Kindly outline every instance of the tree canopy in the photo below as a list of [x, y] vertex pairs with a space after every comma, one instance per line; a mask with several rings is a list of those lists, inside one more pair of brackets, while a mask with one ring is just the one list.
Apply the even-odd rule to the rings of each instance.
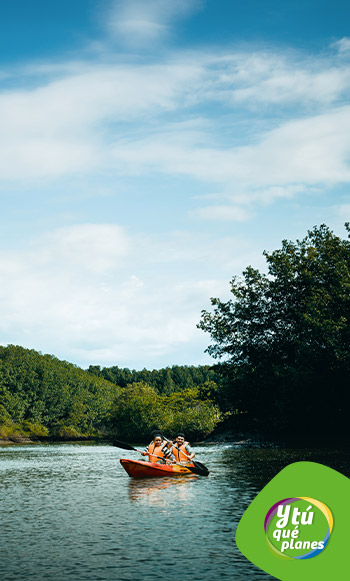
[[[104, 428], [106, 415], [118, 392], [116, 386], [103, 379], [88, 374], [75, 365], [59, 360], [51, 355], [43, 355], [34, 350], [26, 349], [20, 346], [10, 345], [6, 347], [0, 347], [0, 424], [7, 424], [9, 430], [11, 423], [16, 425], [19, 431], [27, 431], [30, 435], [68, 437], [88, 436], [99, 435]], [[2, 437], [7, 433], [5, 428]]]
[[102, 368], [96, 365], [91, 365], [88, 369], [89, 373], [105, 379], [123, 388], [133, 383], [145, 383], [155, 389], [158, 394], [167, 395], [187, 389], [191, 389], [202, 385], [208, 381], [217, 381], [217, 376], [211, 367], [207, 365], [195, 367], [196, 366], [183, 366], [175, 365], [157, 370], [155, 369], [151, 370], [143, 369], [139, 371], [122, 368], [115, 366]]
[[227, 405], [249, 414], [250, 420], [275, 431], [289, 431], [296, 426], [300, 434], [312, 431], [319, 434], [322, 430], [344, 431], [348, 412], [347, 396], [350, 374], [350, 242], [338, 237], [324, 224], [308, 232], [304, 239], [294, 242], [283, 240], [281, 249], [264, 253], [269, 271], [265, 275], [249, 266], [240, 278], [234, 277], [231, 282], [231, 291], [234, 298], [226, 302], [212, 297], [213, 312], [203, 311], [199, 327], [210, 334], [213, 341], [207, 351], [220, 362], [217, 368], [224, 378], [224, 393]]
[[186, 437], [197, 440], [209, 434], [222, 419], [222, 413], [212, 400], [203, 398], [199, 388], [186, 389], [167, 396], [159, 395], [153, 387], [141, 382], [131, 384], [122, 389], [111, 410], [110, 421], [113, 431], [119, 438], [130, 441], [140, 441], [148, 438], [152, 429], [156, 427], [164, 432], [169, 437], [173, 437], [175, 431], [180, 429], [186, 433]]
[[[217, 385], [212, 381], [206, 380], [210, 375], [208, 368], [191, 368], [177, 366], [171, 369], [136, 372], [115, 367], [105, 371], [96, 366], [91, 366], [87, 372], [70, 363], [18, 346], [0, 347], [0, 439], [19, 439], [25, 436], [32, 438], [74, 439], [92, 437], [118, 438], [130, 441], [140, 441], [147, 438], [154, 424], [171, 435], [173, 430], [180, 429], [186, 430], [189, 437], [201, 438], [212, 431], [221, 418], [221, 414], [212, 400]], [[154, 381], [154, 385], [136, 379], [141, 377]], [[122, 385], [110, 381], [119, 379]], [[125, 383], [127, 377], [130, 381]]]

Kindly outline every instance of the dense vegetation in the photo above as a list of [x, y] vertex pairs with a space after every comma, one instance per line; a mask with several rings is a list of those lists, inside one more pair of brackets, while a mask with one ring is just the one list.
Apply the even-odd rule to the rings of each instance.
[[81, 369], [69, 363], [61, 361], [51, 355], [42, 355], [35, 351], [11, 345], [7, 347], [0, 347], [0, 427], [0, 437], [5, 438], [17, 433], [33, 436], [73, 437], [84, 435], [92, 436], [103, 432], [106, 428], [106, 417], [117, 394], [117, 387], [101, 378], [92, 376]]
[[[177, 367], [156, 372], [120, 370], [116, 367], [112, 368], [113, 372], [95, 367], [85, 371], [69, 363], [61, 361], [51, 355], [46, 355], [21, 347], [11, 345], [7, 347], [0, 347], [0, 439], [18, 439], [22, 437], [68, 439], [87, 437], [117, 437], [131, 441], [146, 439], [155, 424], [169, 433], [178, 428], [186, 430], [191, 437], [199, 438], [210, 432], [221, 419], [221, 414], [210, 398], [216, 389], [216, 384], [208, 379], [211, 375], [209, 369], [183, 368]], [[153, 385], [134, 380], [140, 377], [138, 373], [152, 381]], [[179, 387], [175, 385], [174, 377], [179, 377]], [[121, 385], [116, 384], [117, 379]]]
[[[134, 383], [123, 389], [111, 411], [111, 421], [117, 433], [131, 441], [137, 441], [149, 437], [150, 428], [160, 428], [168, 437], [173, 435], [176, 429], [184, 430], [190, 439], [198, 440], [212, 431], [222, 418], [222, 414], [217, 406], [209, 399], [204, 399], [201, 388], [186, 389], [180, 392], [175, 392], [167, 396], [160, 396], [153, 387], [143, 383]], [[210, 384], [205, 384], [204, 389], [210, 388]]]
[[296, 242], [283, 241], [282, 248], [271, 253], [265, 252], [269, 274], [263, 274], [249, 266], [244, 272], [242, 280], [234, 276], [231, 283], [231, 291], [234, 298], [226, 302], [212, 297], [213, 312], [203, 311], [199, 327], [211, 335], [213, 342], [207, 351], [220, 362], [215, 368], [222, 378], [220, 391], [222, 401], [228, 410], [238, 409], [248, 428], [255, 428], [273, 437], [284, 435], [292, 439], [348, 437], [347, 421], [349, 414], [348, 394], [350, 377], [350, 242], [334, 235], [326, 225], [311, 230], [304, 239]]
[[158, 394], [167, 395], [187, 389], [191, 389], [202, 385], [209, 381], [217, 381], [218, 377], [210, 366], [178, 366], [174, 366], [152, 371], [145, 369], [138, 371], [125, 368], [120, 368], [116, 366], [101, 369], [100, 366], [90, 366], [88, 371], [98, 377], [101, 377], [121, 387], [125, 387], [134, 383], [144, 383], [153, 387]]

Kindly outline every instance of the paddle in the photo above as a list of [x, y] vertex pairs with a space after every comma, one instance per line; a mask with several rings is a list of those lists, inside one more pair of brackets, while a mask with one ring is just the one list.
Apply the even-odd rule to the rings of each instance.
[[[195, 466], [192, 466], [186, 465], [186, 469], [187, 468], [192, 472], [196, 474], [204, 476], [208, 476], [209, 475], [209, 471], [208, 470], [204, 465], [199, 462], [192, 461], [194, 465]], [[126, 450], [135, 451], [140, 453], [143, 454], [143, 451], [140, 450], [135, 448], [129, 444], [121, 441], [116, 440], [113, 442], [113, 446], [121, 448]], [[157, 457], [158, 458], [164, 459], [159, 456], [152, 454], [152, 455]], [[182, 465], [182, 464], [177, 463], [177, 464]]]

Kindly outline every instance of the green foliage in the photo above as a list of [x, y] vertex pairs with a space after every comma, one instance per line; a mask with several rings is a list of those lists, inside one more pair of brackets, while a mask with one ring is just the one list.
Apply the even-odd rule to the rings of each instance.
[[126, 388], [122, 388], [118, 398], [115, 401], [110, 413], [110, 426], [112, 431], [122, 439], [132, 441], [139, 441], [147, 437], [152, 425], [158, 421], [158, 397], [154, 388], [141, 382], [129, 384]]
[[210, 366], [176, 366], [168, 367], [158, 370], [153, 369], [152, 371], [145, 369], [138, 371], [125, 368], [123, 369], [116, 366], [101, 369], [99, 366], [90, 366], [88, 372], [98, 377], [102, 377], [107, 380], [112, 382], [121, 387], [126, 388], [128, 385], [141, 382], [153, 387], [157, 393], [168, 395], [174, 392], [178, 392], [185, 389], [197, 387], [208, 381], [217, 381], [218, 377]]
[[164, 412], [164, 419], [162, 425], [162, 429], [169, 434], [174, 435], [177, 430], [181, 429], [186, 433], [186, 437], [196, 440], [204, 437], [214, 430], [217, 425], [222, 419], [222, 415], [219, 409], [213, 402], [208, 399], [201, 399], [199, 388], [185, 389], [179, 393], [174, 393], [169, 396], [162, 397], [162, 405]]
[[87, 435], [83, 434], [77, 430], [77, 429], [72, 426], [60, 425], [55, 431], [55, 435], [59, 438], [65, 440], [73, 440], [83, 438]]
[[275, 429], [290, 429], [298, 418], [299, 434], [309, 430], [336, 429], [345, 425], [348, 409], [346, 404], [350, 373], [350, 242], [334, 235], [326, 225], [311, 230], [304, 239], [296, 242], [283, 241], [282, 248], [271, 253], [264, 252], [269, 270], [267, 276], [249, 266], [243, 273], [243, 279], [233, 278], [231, 284], [232, 299], [225, 303], [216, 298], [211, 299], [213, 312], [203, 311], [199, 327], [210, 334], [213, 341], [207, 352], [222, 361], [217, 368], [224, 378], [223, 391], [227, 405], [249, 413], [252, 423], [256, 418], [261, 425], [265, 424]]
[[10, 440], [17, 437], [21, 435], [20, 428], [20, 427], [9, 420], [5, 420], [0, 423], [0, 440]]
[[104, 430], [107, 415], [111, 405], [118, 392], [116, 387], [102, 378], [96, 377], [69, 363], [60, 361], [51, 355], [43, 355], [35, 351], [11, 345], [7, 347], [0, 347], [0, 423], [5, 425], [7, 420], [16, 424], [23, 433], [39, 437], [58, 434], [62, 426], [69, 426], [80, 434], [88, 436], [95, 435]]
[[[11, 345], [7, 347], [0, 347], [0, 437], [7, 439], [18, 437], [72, 439], [113, 435], [132, 441], [148, 440], [150, 429], [155, 425], [170, 432], [181, 427], [197, 438], [209, 433], [221, 419], [219, 410], [211, 400], [217, 389], [216, 384], [207, 378], [211, 376], [209, 368], [167, 368], [159, 372], [153, 371], [132, 372], [115, 367], [113, 373], [105, 370], [103, 374], [98, 366], [90, 367], [88, 372], [66, 362], [60, 361], [51, 355], [43, 355], [35, 351]], [[119, 387], [105, 379], [108, 375], [115, 380], [142, 376], [152, 378], [154, 386], [143, 381], [131, 382], [124, 387]], [[175, 393], [175, 378], [179, 382], [181, 393]], [[200, 379], [204, 379], [199, 388], [194, 385], [200, 383]]]
[[116, 400], [110, 416], [111, 428], [120, 439], [135, 442], [149, 439], [149, 433], [155, 425], [168, 435], [174, 434], [177, 429], [184, 430], [189, 438], [197, 439], [210, 433], [221, 420], [222, 416], [217, 406], [209, 400], [202, 401], [199, 396], [199, 388], [188, 389], [166, 396], [159, 395], [152, 386], [139, 382], [127, 386]]
[[22, 425], [22, 428], [27, 435], [31, 438], [44, 438], [48, 436], [49, 432], [48, 428], [38, 423], [34, 423], [30, 422], [27, 420], [25, 420]]

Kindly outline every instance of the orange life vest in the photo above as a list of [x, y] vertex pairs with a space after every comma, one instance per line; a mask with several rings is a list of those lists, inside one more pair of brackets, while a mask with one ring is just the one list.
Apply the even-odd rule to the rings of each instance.
[[182, 461], [190, 461], [188, 453], [185, 448], [187, 444], [188, 446], [188, 442], [185, 441], [180, 447], [176, 442], [173, 446], [171, 450], [172, 453], [175, 457], [177, 462]]
[[149, 457], [149, 461], [155, 463], [159, 461], [159, 457], [164, 458], [165, 456], [163, 452], [163, 448], [165, 447], [167, 443], [163, 441], [160, 445], [156, 446], [152, 441], [149, 445], [147, 451]]

